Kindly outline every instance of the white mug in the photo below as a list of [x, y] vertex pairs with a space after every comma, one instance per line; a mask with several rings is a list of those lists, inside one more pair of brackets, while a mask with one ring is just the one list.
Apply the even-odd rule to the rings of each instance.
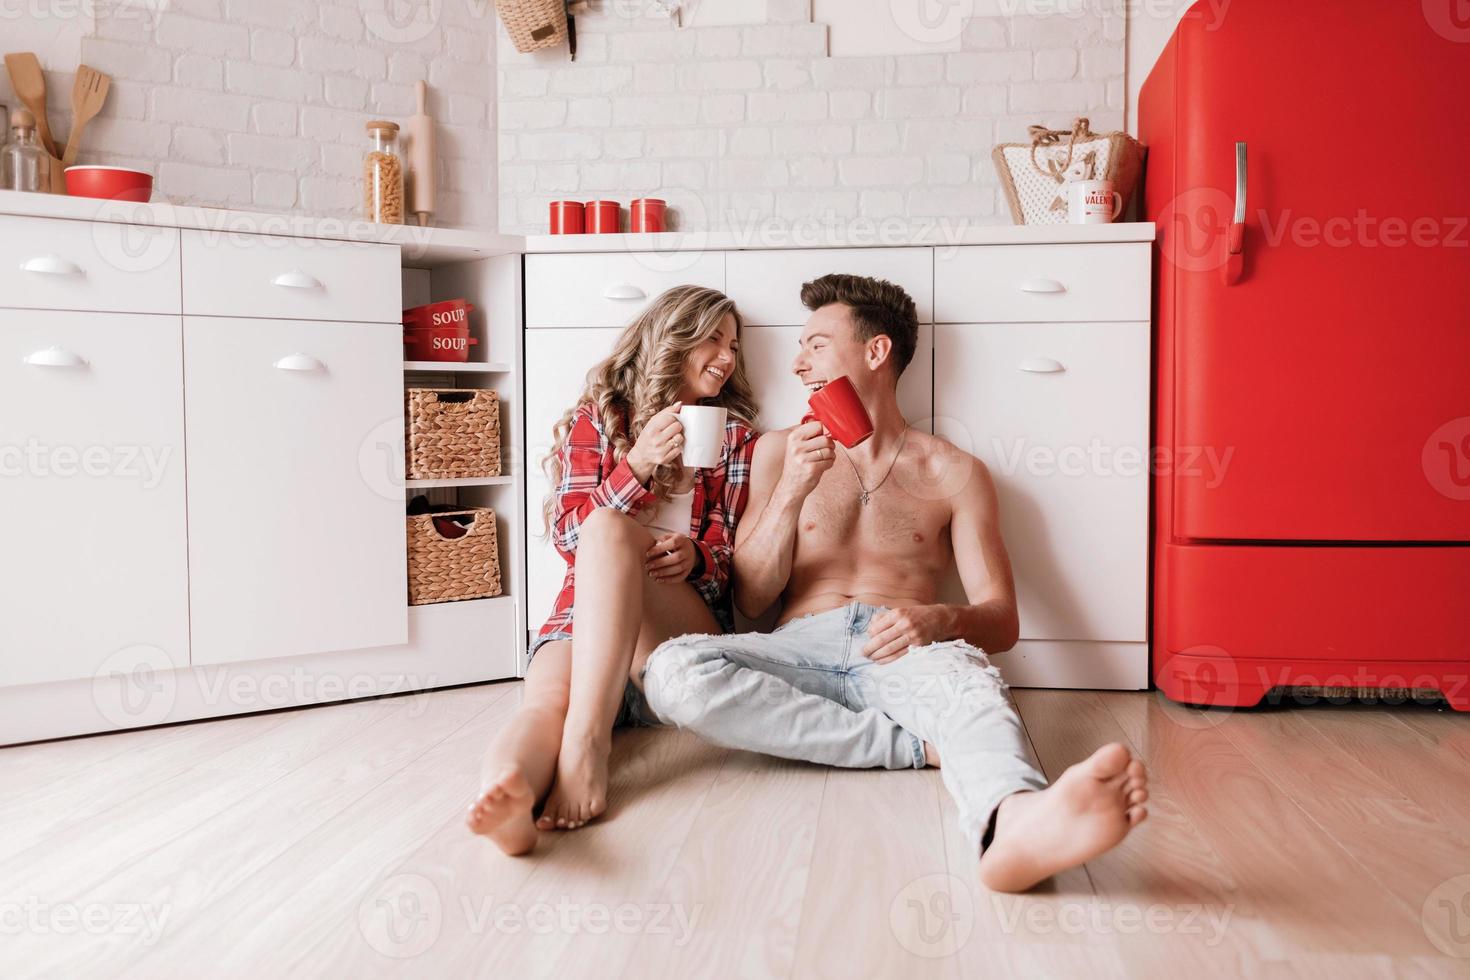
[[1070, 182], [1068, 186], [1068, 210], [1069, 222], [1075, 224], [1095, 224], [1110, 223], [1118, 217], [1122, 207], [1121, 196], [1115, 192], [1113, 182], [1106, 180], [1082, 180]]
[[677, 415], [683, 428], [684, 442], [682, 453], [682, 462], [686, 467], [709, 468], [717, 466], [721, 460], [727, 414], [727, 409], [720, 406], [683, 405]]

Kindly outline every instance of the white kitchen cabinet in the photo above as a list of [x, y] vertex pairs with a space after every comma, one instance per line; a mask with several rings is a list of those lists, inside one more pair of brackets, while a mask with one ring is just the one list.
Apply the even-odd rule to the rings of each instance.
[[919, 247], [854, 248], [735, 251], [726, 257], [727, 292], [736, 302], [746, 325], [781, 326], [805, 323], [810, 314], [801, 301], [802, 284], [832, 273], [866, 276], [887, 280], [904, 288], [914, 301], [919, 322], [933, 322], [934, 249]]
[[1149, 328], [1147, 323], [1104, 323], [940, 324], [935, 333], [935, 408], [937, 432], [984, 460], [997, 486], [1003, 534], [1015, 574], [1023, 639], [1142, 642], [1146, 637], [1149, 380]]
[[0, 685], [18, 685], [82, 678], [109, 685], [113, 672], [189, 665], [184, 429], [180, 322], [177, 316], [0, 309], [0, 556]]
[[936, 249], [934, 275], [935, 319], [936, 323], [1103, 321], [1147, 321], [1150, 316], [1150, 246], [1144, 242], [1080, 245], [1043, 244], [1008, 246], [972, 246]]
[[577, 403], [589, 369], [610, 354], [622, 328], [613, 327], [526, 331], [524, 344], [527, 384], [526, 406], [527, 514], [528, 625], [533, 633], [539, 629], [551, 612], [565, 574], [566, 564], [544, 531], [542, 508], [551, 487], [542, 463], [552, 447], [552, 428], [565, 412]]
[[177, 314], [180, 310], [179, 232], [174, 228], [89, 221], [64, 221], [35, 217], [0, 215], [0, 303], [7, 307], [42, 309]]
[[724, 252], [663, 253], [649, 252], [611, 252], [562, 255], [528, 255], [525, 260], [525, 324], [529, 329], [626, 326], [661, 293], [676, 285], [698, 285], [723, 291], [726, 285]]
[[406, 558], [402, 456], [391, 448], [401, 439], [403, 420], [401, 329], [399, 325], [210, 317], [184, 317], [184, 371], [188, 413], [189, 521], [193, 664], [209, 664], [401, 644], [407, 640]]
[[[919, 349], [900, 382], [899, 403], [910, 420], [956, 443], [986, 462], [999, 490], [1002, 526], [1017, 582], [1022, 636], [1015, 649], [992, 656], [1009, 681], [1019, 686], [1139, 689], [1148, 683], [1147, 598], [1149, 370], [1149, 245], [1138, 241], [1041, 243], [859, 249], [735, 249], [723, 253], [728, 291], [746, 317], [741, 348], [760, 413], [756, 426], [762, 431], [794, 424], [805, 411], [806, 393], [790, 373], [806, 311], [799, 301], [800, 283], [829, 272], [875, 275], [897, 282], [913, 294], [922, 318]], [[638, 264], [625, 253], [585, 252], [526, 256], [527, 447], [533, 460], [547, 451], [552, 423], [577, 399], [588, 368], [609, 351], [627, 317], [611, 318], [599, 283]], [[534, 631], [549, 613], [566, 568], [534, 520], [528, 533], [529, 623]], [[536, 513], [550, 487], [534, 465], [528, 477], [528, 509]], [[942, 601], [968, 602], [953, 570], [941, 587]], [[709, 253], [691, 256], [695, 268]]]
[[187, 230], [182, 233], [183, 307], [184, 314], [401, 323], [400, 249], [391, 245]]
[[[464, 296], [474, 303], [480, 356], [493, 349], [495, 364], [446, 366], [444, 385], [487, 374], [503, 398], [506, 432], [521, 430], [522, 238], [455, 230], [354, 225], [151, 205], [99, 209], [79, 198], [0, 191], [0, 569], [0, 745], [513, 677], [524, 645], [522, 446], [506, 439], [506, 476], [492, 485], [429, 492], [495, 508], [501, 532], [502, 597], [408, 607], [402, 410], [405, 376], [400, 321], [404, 278], [428, 301]], [[274, 227], [300, 232], [296, 238], [220, 230]]]

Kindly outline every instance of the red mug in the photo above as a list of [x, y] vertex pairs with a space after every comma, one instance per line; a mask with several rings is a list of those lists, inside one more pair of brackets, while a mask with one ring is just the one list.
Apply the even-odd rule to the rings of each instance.
[[813, 420], [820, 421], [833, 438], [849, 450], [862, 443], [873, 434], [874, 428], [872, 421], [854, 387], [847, 377], [841, 376], [829, 382], [809, 398], [810, 411], [802, 420], [803, 424]]

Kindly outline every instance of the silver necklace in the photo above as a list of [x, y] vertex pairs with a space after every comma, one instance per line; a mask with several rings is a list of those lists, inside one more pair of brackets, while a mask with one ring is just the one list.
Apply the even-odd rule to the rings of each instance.
[[859, 471], [844, 447], [844, 456], [853, 469], [855, 477], [860, 487], [860, 500], [863, 507], [869, 504], [871, 494], [876, 492], [887, 480], [893, 469], [906, 441], [907, 433], [910, 427], [906, 427], [901, 437], [899, 445], [889, 465], [882, 478], [871, 488], [864, 486]]

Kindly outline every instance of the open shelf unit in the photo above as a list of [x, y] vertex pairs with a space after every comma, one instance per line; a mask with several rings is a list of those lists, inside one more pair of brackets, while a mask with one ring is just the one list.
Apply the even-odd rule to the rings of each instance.
[[404, 388], [494, 389], [500, 401], [502, 444], [501, 477], [406, 480], [404, 501], [423, 495], [433, 504], [491, 508], [495, 511], [500, 555], [502, 595], [409, 607], [413, 622], [444, 625], [447, 635], [460, 636], [483, 652], [502, 677], [520, 676], [526, 643], [523, 466], [513, 434], [518, 428], [523, 389], [521, 259], [519, 248], [486, 255], [481, 239], [467, 237], [462, 249], [449, 235], [437, 238], [434, 249], [413, 254], [404, 246], [403, 308], [458, 298], [467, 299], [473, 306], [469, 328], [477, 343], [472, 350], [484, 360], [465, 362], [403, 361]]

